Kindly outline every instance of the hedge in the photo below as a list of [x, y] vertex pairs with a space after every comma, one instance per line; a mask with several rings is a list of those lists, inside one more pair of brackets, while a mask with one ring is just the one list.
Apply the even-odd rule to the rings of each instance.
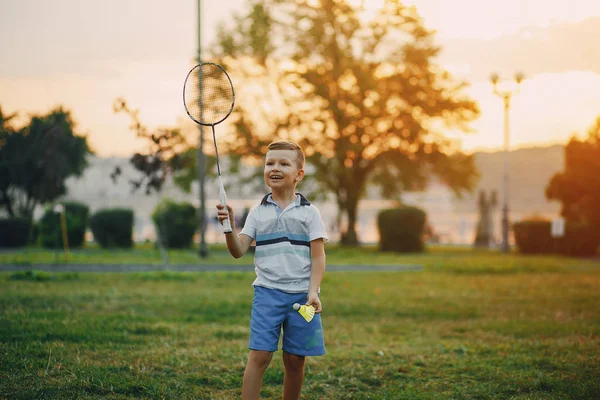
[[387, 209], [379, 212], [378, 217], [378, 226], [380, 237], [380, 250], [386, 252], [422, 252], [425, 248], [424, 234], [426, 222], [426, 213], [421, 209], [414, 207], [403, 207], [401, 208]]
[[95, 241], [103, 248], [133, 248], [133, 234], [134, 212], [130, 209], [114, 208], [116, 209], [105, 209], [97, 211], [92, 217], [90, 221], [90, 225]]
[[526, 220], [513, 224], [515, 240], [520, 252], [527, 254], [550, 254], [555, 253], [568, 256], [597, 256], [600, 243], [600, 230], [591, 225], [584, 223], [572, 221], [566, 221], [565, 227], [564, 237], [553, 238], [551, 234], [551, 221], [535, 219], [536, 220]]
[[159, 235], [163, 245], [168, 248], [191, 248], [194, 235], [198, 226], [197, 222], [196, 211], [192, 204], [185, 202], [178, 203], [172, 200], [166, 199], [158, 204], [152, 215], [152, 219], [156, 227], [157, 235]]
[[[64, 202], [67, 231], [67, 236], [69, 247], [74, 248], [83, 247], [85, 240], [85, 233], [88, 225], [89, 207], [85, 204], [74, 202]], [[47, 208], [39, 223], [39, 236], [40, 244], [46, 248], [62, 248], [63, 244], [60, 214], [54, 211], [53, 208]]]
[[32, 225], [30, 220], [26, 218], [16, 217], [12, 218], [0, 218], [0, 247], [9, 248], [22, 247], [28, 245]]

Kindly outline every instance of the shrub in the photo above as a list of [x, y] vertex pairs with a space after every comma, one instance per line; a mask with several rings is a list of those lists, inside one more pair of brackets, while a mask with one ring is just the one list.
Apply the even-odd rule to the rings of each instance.
[[555, 248], [554, 247], [555, 244], [551, 235], [551, 222], [544, 219], [534, 218], [536, 219], [528, 219], [518, 222], [513, 225], [514, 238], [517, 246], [520, 252], [526, 254], [545, 254], [554, 252]]
[[[64, 202], [67, 231], [67, 236], [69, 247], [74, 248], [82, 247], [84, 243], [86, 230], [88, 225], [89, 207], [85, 204], [73, 202]], [[52, 208], [47, 208], [39, 223], [39, 236], [40, 244], [46, 248], [59, 248], [63, 247], [62, 232], [60, 214], [56, 213]]]
[[134, 212], [130, 209], [117, 209], [106, 209], [97, 211], [92, 217], [90, 221], [90, 225], [95, 241], [103, 248], [133, 248], [133, 242], [132, 236], [133, 232]]
[[565, 225], [565, 233], [564, 237], [558, 239], [557, 248], [559, 253], [563, 255], [581, 257], [597, 256], [600, 242], [600, 228], [588, 224], [571, 221], [567, 221]]
[[382, 210], [378, 215], [378, 226], [380, 237], [380, 251], [406, 252], [422, 252], [425, 246], [424, 241], [424, 233], [426, 221], [426, 213], [421, 209], [414, 207], [404, 207], [392, 209]]
[[157, 206], [152, 215], [152, 219], [155, 225], [157, 233], [160, 237], [164, 246], [168, 248], [190, 248], [193, 241], [193, 237], [197, 227], [196, 209], [190, 203], [184, 202], [178, 203], [171, 200], [165, 199]]
[[38, 222], [31, 221], [31, 224], [29, 237], [28, 244], [33, 245], [37, 245], [38, 243], [40, 227]]
[[520, 251], [525, 254], [545, 254], [556, 253], [568, 256], [593, 256], [598, 254], [598, 248], [600, 244], [600, 231], [590, 225], [573, 221], [566, 221], [565, 227], [564, 236], [557, 238], [552, 237], [551, 232], [551, 221], [536, 219], [522, 221], [514, 224], [515, 241]]
[[32, 225], [30, 219], [17, 217], [14, 218], [0, 218], [0, 247], [6, 247], [10, 248], [26, 246], [28, 244]]

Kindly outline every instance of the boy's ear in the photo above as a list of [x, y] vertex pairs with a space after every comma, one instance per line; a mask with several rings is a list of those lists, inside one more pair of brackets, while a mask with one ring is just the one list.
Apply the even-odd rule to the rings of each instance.
[[302, 169], [301, 169], [298, 171], [298, 175], [295, 180], [296, 182], [300, 182], [303, 178], [304, 174], [304, 170]]

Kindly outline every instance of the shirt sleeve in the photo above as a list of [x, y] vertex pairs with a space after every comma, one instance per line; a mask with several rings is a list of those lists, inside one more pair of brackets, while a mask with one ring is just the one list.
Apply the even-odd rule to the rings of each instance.
[[321, 217], [320, 211], [315, 206], [311, 206], [312, 210], [310, 222], [309, 227], [309, 242], [317, 239], [322, 238], [327, 242], [328, 240], [328, 236], [326, 232], [324, 224]]
[[256, 215], [256, 209], [254, 206], [249, 212], [244, 225], [240, 233], [250, 237], [253, 239], [256, 239], [256, 230], [257, 232], [256, 218], [255, 213]]

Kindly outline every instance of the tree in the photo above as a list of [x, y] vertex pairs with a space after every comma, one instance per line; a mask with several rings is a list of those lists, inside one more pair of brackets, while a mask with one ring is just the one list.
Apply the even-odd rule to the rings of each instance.
[[[115, 113], [123, 112], [129, 116], [132, 121], [130, 127], [135, 133], [137, 137], [146, 141], [149, 145], [147, 153], [135, 153], [129, 160], [133, 167], [141, 174], [137, 177], [128, 179], [133, 191], [143, 188], [146, 194], [159, 193], [169, 174], [177, 175], [180, 170], [186, 173], [192, 168], [194, 160], [191, 156], [190, 148], [185, 139], [178, 128], [160, 128], [152, 132], [142, 124], [138, 116], [139, 111], [130, 108], [124, 99], [118, 97], [112, 106]], [[115, 181], [122, 173], [122, 169], [117, 166], [110, 176]], [[190, 183], [184, 179], [184, 185]]]
[[580, 140], [574, 135], [565, 147], [565, 162], [564, 171], [556, 173], [550, 180], [546, 190], [546, 197], [551, 200], [559, 200], [562, 204], [561, 213], [567, 220], [586, 224], [596, 227], [600, 226], [600, 185], [600, 116], [589, 130], [586, 140]]
[[[131, 120], [130, 129], [134, 131], [137, 137], [145, 141], [148, 145], [147, 151], [143, 153], [136, 153], [131, 156], [129, 161], [140, 174], [136, 177], [128, 179], [132, 187], [132, 192], [142, 188], [146, 194], [156, 193], [160, 192], [167, 178], [171, 175], [176, 185], [186, 192], [191, 192], [191, 183], [197, 179], [197, 149], [189, 144], [186, 137], [179, 128], [160, 128], [152, 130], [143, 125], [138, 116], [139, 110], [130, 108], [125, 99], [117, 98], [113, 105], [114, 113], [126, 113]], [[217, 174], [212, 171], [216, 166], [216, 161], [214, 156], [206, 156], [208, 175], [212, 176]], [[122, 175], [121, 167], [116, 167], [110, 175], [114, 182]]]
[[72, 176], [80, 176], [88, 165], [86, 156], [91, 153], [85, 136], [78, 135], [74, 132], [75, 124], [69, 111], [59, 107], [44, 116], [32, 116], [29, 124], [19, 130], [15, 130], [7, 125], [9, 118], [2, 117], [2, 136], [0, 140], [3, 144], [0, 149], [0, 206], [11, 216], [20, 216], [32, 219], [34, 207], [54, 200], [67, 192], [65, 181]]
[[436, 177], [459, 195], [473, 188], [478, 177], [472, 156], [463, 154], [456, 144], [440, 133], [445, 129], [468, 131], [468, 124], [480, 114], [476, 103], [462, 93], [467, 83], [455, 81], [450, 73], [434, 62], [441, 49], [434, 44], [434, 33], [426, 29], [416, 10], [393, 0], [388, 0], [375, 18], [370, 20], [361, 18], [359, 9], [343, 0], [256, 0], [247, 16], [236, 18], [237, 25], [229, 30], [220, 28], [218, 54], [237, 81], [242, 82], [234, 115], [235, 133], [227, 143], [228, 154], [236, 161], [252, 159], [255, 163], [263, 156], [267, 144], [275, 138], [288, 138], [299, 142], [305, 150], [308, 162], [314, 169], [313, 178], [319, 192], [333, 194], [341, 212], [349, 222], [342, 242], [349, 244], [358, 244], [355, 229], [358, 205], [369, 184], [379, 186], [386, 198], [400, 198], [402, 191], [424, 189], [432, 177]]
[[[143, 125], [138, 116], [138, 110], [131, 109], [123, 98], [117, 98], [113, 105], [114, 113], [126, 113], [132, 121], [130, 128], [135, 132], [137, 137], [146, 141], [148, 148], [147, 153], [136, 153], [128, 160], [139, 173], [138, 177], [128, 178], [132, 188], [132, 193], [142, 188], [147, 196], [153, 193], [160, 195], [164, 184], [169, 176], [173, 177], [176, 184], [189, 193], [193, 176], [195, 176], [196, 164], [195, 150], [191, 148], [179, 128], [161, 128], [154, 130], [150, 130]], [[165, 266], [169, 263], [168, 255], [166, 251], [166, 244], [162, 242], [167, 238], [167, 226], [157, 229], [157, 241]], [[118, 165], [110, 175], [114, 183], [122, 174], [122, 170]], [[162, 218], [155, 219], [156, 224], [162, 224]]]
[[10, 121], [17, 115], [15, 114], [9, 115], [5, 115], [0, 106], [0, 208], [5, 210], [11, 216], [15, 215], [12, 205], [11, 197], [8, 192], [14, 189], [11, 183], [11, 170], [9, 160], [10, 146], [7, 148], [10, 139], [12, 143], [15, 130]]

